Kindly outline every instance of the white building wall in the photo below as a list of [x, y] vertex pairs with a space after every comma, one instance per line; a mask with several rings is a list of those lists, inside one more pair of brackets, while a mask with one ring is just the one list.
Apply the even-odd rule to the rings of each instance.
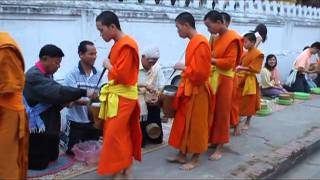
[[[40, 1], [25, 0], [25, 1], [4, 0], [0, 2], [0, 31], [8, 31], [16, 40], [22, 49], [26, 64], [26, 68], [30, 68], [38, 58], [38, 54], [40, 49], [43, 45], [51, 43], [61, 47], [65, 54], [61, 67], [55, 77], [60, 79], [77, 64], [78, 58], [77, 51], [77, 47], [80, 41], [85, 40], [89, 40], [94, 41], [98, 49], [98, 56], [96, 65], [100, 70], [102, 60], [107, 57], [109, 51], [112, 43], [105, 43], [100, 37], [95, 25], [95, 17], [103, 10], [109, 9], [115, 11], [119, 16], [121, 20], [121, 25], [124, 32], [132, 36], [137, 40], [140, 50], [149, 44], [154, 44], [159, 46], [161, 53], [160, 63], [167, 67], [178, 61], [187, 44], [187, 40], [183, 40], [178, 36], [174, 22], [176, 15], [185, 10], [192, 12], [195, 16], [197, 20], [197, 30], [209, 37], [209, 35], [202, 21], [203, 16], [211, 9], [197, 7], [194, 3], [195, 8], [173, 7], [164, 5], [158, 6], [150, 4], [143, 5], [132, 3], [126, 3], [95, 1], [68, 1], [64, 0]], [[220, 0], [216, 7], [225, 10], [232, 15], [233, 21], [230, 28], [237, 30], [241, 35], [253, 29], [259, 23], [265, 23], [268, 27], [268, 39], [261, 47], [265, 54], [273, 53], [277, 55], [282, 78], [286, 77], [290, 70], [292, 62], [304, 46], [320, 40], [320, 20], [319, 9], [314, 9], [309, 13], [314, 12], [312, 17], [292, 14], [288, 14], [272, 12], [267, 7], [265, 11], [255, 9], [252, 4], [248, 4], [247, 10], [241, 0], [239, 9], [234, 10], [234, 1], [229, 1], [229, 6], [221, 3], [225, 2]], [[274, 5], [257, 2], [256, 8], [264, 6], [268, 7]], [[282, 7], [290, 6], [282, 4]], [[161, 3], [170, 4], [164, 1]], [[281, 4], [275, 4], [276, 7]], [[291, 6], [292, 9], [297, 7]]]

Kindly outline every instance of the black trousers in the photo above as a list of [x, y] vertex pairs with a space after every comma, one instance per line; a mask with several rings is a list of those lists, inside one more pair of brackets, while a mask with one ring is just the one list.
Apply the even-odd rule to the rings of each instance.
[[93, 123], [80, 123], [68, 120], [67, 123], [67, 127], [66, 132], [67, 136], [66, 140], [67, 148], [67, 154], [72, 155], [73, 155], [72, 148], [74, 145], [80, 142], [91, 140], [99, 140], [100, 136], [102, 136], [102, 130], [93, 127]]
[[[151, 106], [147, 104], [148, 114], [147, 119], [146, 121], [142, 121], [140, 122], [143, 138], [142, 142], [142, 146], [143, 146], [149, 143], [152, 144], [159, 144], [163, 142], [163, 135], [162, 124], [160, 116], [160, 107], [156, 106]], [[161, 132], [160, 136], [156, 139], [151, 139], [148, 135], [146, 131], [146, 126], [151, 123], [155, 123], [160, 127], [161, 131]]]
[[[284, 87], [287, 91], [292, 92], [303, 92], [310, 93], [310, 89], [308, 84], [305, 78], [305, 75], [302, 73], [298, 72], [296, 76], [296, 80], [295, 81], [291, 86], [292, 87], [284, 86]], [[289, 72], [292, 73], [292, 72], [293, 71]]]
[[317, 87], [320, 87], [320, 73], [318, 73], [316, 79], [313, 81], [316, 83]]
[[30, 134], [29, 139], [29, 169], [38, 170], [42, 170], [47, 168], [49, 163], [49, 162], [57, 160], [59, 155], [59, 135], [51, 135], [44, 133], [41, 133], [37, 134]]

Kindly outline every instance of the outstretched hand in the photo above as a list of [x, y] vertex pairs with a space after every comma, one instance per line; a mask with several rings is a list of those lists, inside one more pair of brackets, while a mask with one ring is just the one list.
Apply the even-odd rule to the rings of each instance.
[[112, 68], [112, 66], [109, 59], [104, 59], [103, 62], [103, 67], [108, 69], [110, 71]]

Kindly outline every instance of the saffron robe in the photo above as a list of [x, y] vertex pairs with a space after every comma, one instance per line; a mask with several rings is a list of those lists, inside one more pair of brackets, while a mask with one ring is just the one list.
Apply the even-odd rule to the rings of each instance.
[[25, 179], [27, 175], [28, 163], [28, 138], [29, 140], [28, 122], [23, 103], [22, 94], [25, 80], [24, 75], [24, 60], [18, 46], [8, 33], [0, 32], [0, 99], [0, 138], [1, 136], [0, 144], [0, 179]]
[[[238, 81], [239, 81], [237, 76], [235, 74], [234, 79], [233, 85], [232, 98], [231, 110], [230, 121], [230, 125], [233, 126], [237, 126], [239, 124], [240, 120], [239, 105], [240, 107], [240, 94], [238, 88], [239, 88], [238, 85], [239, 84]], [[241, 59], [240, 57], [239, 61], [236, 62], [236, 67], [241, 64]], [[241, 40], [241, 50], [243, 50], [243, 37]], [[244, 55], [244, 53], [245, 52], [241, 51], [241, 57]]]
[[240, 102], [240, 94], [238, 88], [238, 81], [239, 81], [237, 76], [235, 76], [234, 79], [233, 83], [232, 98], [231, 108], [230, 123], [231, 126], [237, 126], [239, 124], [240, 120], [239, 108]]
[[[141, 147], [142, 135], [140, 127], [140, 110], [138, 100], [133, 100], [120, 96], [119, 97], [118, 112], [116, 116], [112, 118], [107, 118], [104, 124], [103, 147], [101, 153], [97, 171], [100, 175], [107, 174], [114, 174], [130, 166], [133, 162], [133, 158], [141, 162]], [[108, 77], [109, 81], [114, 80], [115, 84], [120, 84], [128, 86], [132, 86], [137, 84], [139, 68], [139, 62], [138, 47], [135, 41], [130, 37], [126, 35], [120, 39], [113, 45], [109, 55], [110, 62], [112, 66], [112, 70], [108, 72]]]
[[174, 105], [177, 110], [170, 134], [169, 140], [169, 144], [183, 153], [202, 153], [207, 151], [208, 145], [208, 132], [210, 121], [212, 119], [213, 111], [211, 103], [212, 94], [208, 80], [210, 75], [211, 59], [209, 43], [203, 35], [198, 34], [192, 38], [188, 44], [186, 51], [185, 62], [186, 68], [182, 73], [182, 80], [179, 85]]
[[212, 45], [212, 57], [217, 60], [215, 67], [219, 69], [219, 71], [228, 72], [227, 75], [219, 74], [218, 79], [217, 84], [211, 83], [212, 87], [216, 87], [216, 91], [214, 93], [214, 116], [212, 125], [210, 128], [210, 133], [209, 142], [213, 144], [224, 144], [229, 142], [230, 138], [229, 134], [230, 124], [230, 119], [232, 103], [232, 98], [234, 78], [234, 71], [236, 64], [240, 61], [240, 57], [242, 53], [242, 44], [240, 35], [236, 32], [232, 30], [229, 30], [223, 34], [216, 37]]
[[249, 71], [240, 71], [237, 75], [239, 79], [239, 93], [241, 94], [240, 101], [240, 115], [243, 116], [251, 116], [256, 114], [256, 111], [260, 109], [260, 90], [258, 82], [256, 76], [256, 74], [260, 73], [262, 67], [263, 61], [264, 56], [261, 51], [256, 48], [251, 48], [243, 57], [241, 61], [242, 61], [241, 65], [249, 68]]

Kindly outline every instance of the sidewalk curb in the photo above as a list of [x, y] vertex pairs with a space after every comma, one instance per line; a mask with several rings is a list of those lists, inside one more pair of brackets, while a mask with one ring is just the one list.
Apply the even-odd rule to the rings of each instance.
[[302, 160], [315, 151], [320, 148], [320, 127], [313, 127], [305, 132], [303, 136], [298, 138], [283, 146], [273, 151], [269, 154], [266, 154], [259, 157], [253, 158], [241, 164], [235, 169], [231, 171], [231, 175], [225, 178], [237, 179], [241, 178], [250, 179], [274, 179], [280, 174], [285, 172], [289, 169], [294, 165]]

